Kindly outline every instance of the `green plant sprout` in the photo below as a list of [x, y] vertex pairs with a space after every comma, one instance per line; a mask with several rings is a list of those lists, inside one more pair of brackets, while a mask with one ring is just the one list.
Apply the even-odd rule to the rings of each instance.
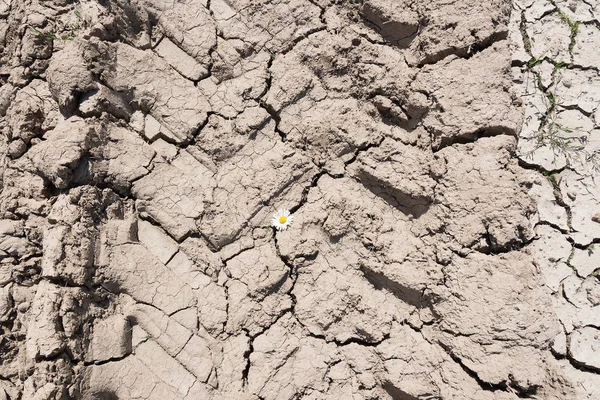
[[[80, 28], [80, 24], [71, 24], [65, 27], [69, 32], [68, 34], [59, 36], [52, 32], [44, 32], [32, 26], [28, 25], [28, 27], [40, 37], [44, 40], [49, 42], [57, 40], [61, 40], [65, 41], [72, 40], [77, 36], [77, 32]], [[79, 21], [82, 21], [82, 17], [80, 12], [77, 8], [73, 11], [75, 15]]]
[[570, 30], [570, 38], [569, 51], [571, 54], [575, 44], [575, 38], [579, 31], [580, 23], [579, 21], [574, 21], [559, 8], [554, 0], [548, 0], [549, 3], [553, 5], [556, 9], [561, 20], [569, 26]]
[[77, 32], [79, 28], [78, 26], [73, 24], [68, 27], [70, 33], [65, 35], [58, 36], [51, 32], [44, 32], [34, 27], [30, 26], [28, 27], [33, 31], [40, 37], [44, 40], [50, 42], [57, 40], [61, 40], [66, 41], [73, 40], [76, 36]]
[[527, 63], [527, 68], [530, 69], [531, 69], [543, 61], [545, 56], [545, 53], [542, 53], [542, 54], [536, 57], [532, 57]]
[[[546, 107], [546, 111], [542, 116], [540, 120], [540, 127], [533, 138], [535, 142], [533, 149], [522, 155], [526, 157], [531, 157], [535, 151], [545, 147], [551, 149], [555, 157], [562, 155], [565, 159], [568, 165], [572, 165], [577, 162], [585, 162], [591, 165], [592, 171], [600, 173], [600, 149], [591, 151], [586, 150], [587, 137], [575, 137], [571, 136], [575, 128], [568, 128], [557, 122], [557, 113], [560, 100], [557, 94], [557, 88], [561, 78], [561, 69], [565, 67], [565, 63], [556, 63], [553, 75], [553, 90], [545, 90], [542, 84], [540, 75], [536, 74], [538, 82], [537, 86], [544, 94], [544, 102]], [[543, 56], [533, 57], [528, 63], [529, 69], [539, 63]]]

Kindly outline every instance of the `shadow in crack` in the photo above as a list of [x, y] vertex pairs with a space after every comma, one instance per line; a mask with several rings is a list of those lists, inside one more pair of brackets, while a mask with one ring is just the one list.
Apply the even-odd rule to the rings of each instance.
[[381, 272], [375, 271], [361, 264], [360, 268], [367, 280], [378, 290], [386, 290], [393, 294], [397, 298], [410, 305], [420, 309], [429, 306], [430, 304], [429, 300], [424, 296], [422, 291], [408, 287], [391, 279]]
[[94, 393], [91, 397], [92, 400], [119, 400], [119, 397], [113, 392], [108, 391], [104, 390], [104, 391]]
[[397, 209], [406, 215], [410, 215], [417, 219], [427, 212], [432, 203], [431, 200], [425, 197], [413, 196], [397, 188], [393, 187], [377, 178], [363, 171], [359, 171], [356, 177], [363, 185], [367, 189], [372, 193], [383, 200], [389, 205]]
[[393, 400], [418, 400], [418, 398], [407, 393], [398, 388], [394, 385], [391, 382], [387, 381], [382, 386], [385, 391], [390, 395]]
[[365, 25], [371, 28], [379, 33], [383, 40], [399, 48], [408, 48], [418, 33], [420, 24], [419, 17], [416, 13], [404, 8], [402, 13], [398, 13], [394, 7], [382, 2], [369, 0], [363, 2], [359, 12]]

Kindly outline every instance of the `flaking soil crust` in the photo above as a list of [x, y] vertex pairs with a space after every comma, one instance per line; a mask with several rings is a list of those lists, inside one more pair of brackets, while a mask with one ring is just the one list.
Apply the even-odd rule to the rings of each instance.
[[[519, 157], [526, 105], [515, 72], [529, 67], [517, 54], [533, 50], [515, 44], [533, 6], [509, 1], [307, 0], [0, 0], [0, 400], [144, 400], [441, 399], [506, 400], [524, 398], [554, 400], [586, 399], [573, 372], [596, 376], [600, 363], [592, 352], [597, 325], [576, 326], [567, 332], [570, 350], [560, 353], [556, 344], [566, 326], [541, 261], [540, 229], [555, 228], [581, 249], [600, 240], [592, 225], [577, 229], [578, 214], [569, 209], [568, 226], [543, 217], [555, 211], [538, 189], [544, 166]], [[289, 209], [294, 221], [285, 231], [270, 226], [274, 212]], [[570, 208], [560, 187], [554, 200]], [[582, 55], [583, 70], [595, 60]], [[598, 284], [591, 272], [586, 289]]]

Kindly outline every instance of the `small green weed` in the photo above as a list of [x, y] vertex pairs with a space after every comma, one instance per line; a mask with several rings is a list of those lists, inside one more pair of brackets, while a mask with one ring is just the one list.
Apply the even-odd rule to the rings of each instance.
[[545, 54], [546, 53], [544, 53], [537, 57], [532, 57], [527, 63], [527, 68], [530, 69], [534, 68], [535, 66], [539, 64], [544, 60]]
[[36, 28], [31, 26], [29, 26], [30, 29], [38, 35], [38, 36], [46, 41], [50, 42], [56, 40], [57, 38], [53, 33], [49, 32], [43, 32]]
[[566, 67], [568, 64], [567, 63], [563, 61], [560, 61], [555, 63], [555, 68], [558, 70], [566, 68]]
[[[557, 121], [558, 106], [560, 105], [560, 99], [556, 91], [561, 78], [561, 70], [566, 65], [563, 63], [555, 63], [555, 68], [553, 74], [553, 90], [545, 90], [542, 84], [540, 75], [536, 74], [538, 81], [538, 89], [544, 93], [544, 100], [546, 111], [540, 119], [541, 125], [533, 139], [535, 142], [533, 149], [523, 155], [526, 157], [531, 156], [536, 151], [541, 148], [547, 148], [551, 149], [555, 157], [561, 155], [564, 157], [568, 165], [572, 165], [577, 162], [584, 162], [590, 164], [593, 171], [600, 172], [600, 150], [596, 150], [592, 152], [586, 150], [587, 136], [573, 136], [575, 127], [565, 127]], [[536, 65], [542, 57], [533, 57], [528, 64]]]
[[570, 28], [571, 34], [572, 37], [576, 36], [579, 31], [580, 22], [578, 21], [574, 21], [572, 20], [559, 9], [559, 15], [562, 21], [566, 23]]
[[571, 54], [575, 44], [575, 38], [579, 32], [580, 22], [572, 20], [567, 14], [562, 10], [558, 6], [554, 0], [548, 0], [548, 2], [554, 6], [558, 14], [562, 21], [568, 25], [570, 29], [570, 38], [569, 51]]
[[68, 27], [70, 32], [65, 35], [58, 36], [52, 32], [44, 32], [34, 27], [30, 26], [28, 27], [34, 32], [41, 38], [46, 41], [50, 42], [58, 40], [68, 41], [73, 40], [76, 36], [79, 29], [78, 25], [72, 25]]
[[[67, 31], [70, 33], [64, 34], [59, 36], [53, 32], [44, 32], [32, 26], [28, 25], [28, 28], [34, 32], [41, 38], [46, 41], [51, 42], [57, 40], [61, 40], [65, 41], [72, 40], [77, 36], [77, 34], [81, 27], [79, 23], [64, 26], [63, 31]], [[74, 12], [75, 15], [80, 22], [83, 21], [81, 14], [79, 10], [75, 9]]]

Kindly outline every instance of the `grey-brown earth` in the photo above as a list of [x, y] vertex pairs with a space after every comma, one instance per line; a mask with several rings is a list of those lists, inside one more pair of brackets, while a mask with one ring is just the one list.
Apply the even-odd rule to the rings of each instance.
[[[600, 147], [600, 5], [597, 1], [495, 0], [491, 1], [321, 0], [0, 0], [0, 393], [0, 400], [336, 399], [600, 399], [600, 189], [594, 156]], [[289, 230], [275, 231], [269, 222], [277, 209], [290, 209], [295, 219]], [[564, 154], [556, 149], [556, 126], [564, 143], [582, 145]]]

